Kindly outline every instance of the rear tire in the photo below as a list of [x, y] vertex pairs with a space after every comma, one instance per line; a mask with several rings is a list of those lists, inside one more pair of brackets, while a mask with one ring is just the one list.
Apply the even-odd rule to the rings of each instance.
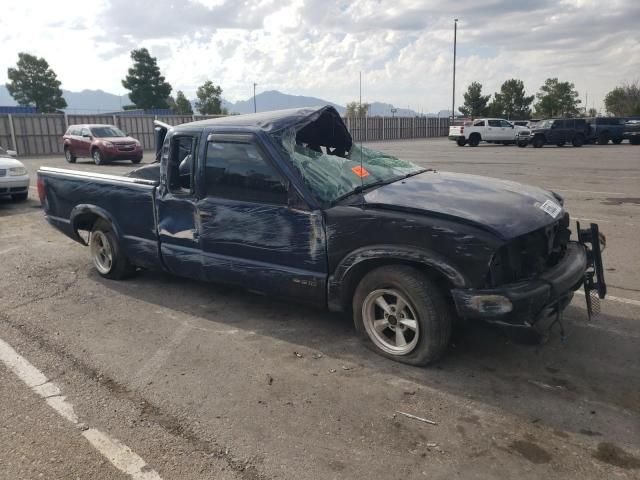
[[131, 162], [134, 164], [139, 164], [141, 162], [142, 158], [143, 157], [138, 157], [140, 158], [135, 158], [131, 159]]
[[456, 141], [457, 145], [460, 147], [462, 147], [466, 145], [467, 141], [465, 138], [458, 138]]
[[528, 142], [519, 142], [517, 143], [518, 147], [522, 148], [526, 148], [528, 144]]
[[471, 135], [469, 139], [469, 145], [472, 147], [477, 147], [479, 144], [481, 140], [481, 138], [479, 134], [475, 133]]
[[371, 271], [360, 281], [353, 298], [353, 313], [355, 327], [367, 347], [387, 358], [411, 365], [422, 366], [436, 360], [445, 352], [450, 340], [453, 316], [443, 294], [433, 281], [420, 271], [412, 267], [401, 265], [382, 266]]
[[77, 158], [76, 156], [72, 155], [70, 148], [67, 145], [64, 149], [65, 159], [67, 162], [68, 163], [75, 163]]
[[90, 248], [93, 261], [97, 271], [102, 276], [109, 279], [118, 280], [124, 279], [132, 276], [135, 272], [135, 268], [129, 261], [121, 247], [110, 223], [102, 219], [98, 219], [95, 223], [92, 229], [90, 237]]
[[572, 143], [573, 147], [582, 147], [584, 143], [584, 138], [581, 134], [577, 134], [572, 140]]
[[102, 165], [106, 162], [104, 162], [104, 158], [99, 149], [95, 148], [92, 153], [92, 157], [96, 165]]
[[23, 193], [15, 194], [11, 195], [13, 201], [19, 202], [24, 201], [26, 201], [28, 197], [28, 192]]
[[608, 144], [610, 139], [610, 135], [606, 132], [600, 134], [597, 139], [597, 143], [600, 145], [606, 145]]
[[618, 145], [622, 143], [623, 139], [624, 138], [615, 138], [612, 140], [613, 144]]
[[533, 138], [532, 143], [533, 147], [536, 148], [542, 148], [546, 142], [545, 143], [545, 139], [541, 136], [537, 136]]

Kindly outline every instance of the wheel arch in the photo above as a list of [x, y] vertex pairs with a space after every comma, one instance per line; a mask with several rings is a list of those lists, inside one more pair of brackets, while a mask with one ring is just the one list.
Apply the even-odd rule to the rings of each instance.
[[379, 245], [356, 250], [346, 255], [329, 278], [328, 285], [328, 308], [333, 311], [348, 311], [351, 305], [351, 301], [355, 290], [363, 277], [375, 268], [388, 265], [405, 265], [412, 266], [426, 274], [447, 290], [466, 286], [468, 282], [465, 276], [442, 257], [435, 253], [427, 250], [389, 245]]
[[110, 213], [98, 206], [87, 204], [80, 204], [73, 208], [70, 217], [71, 223], [76, 240], [87, 246], [87, 242], [79, 233], [80, 230], [90, 231], [97, 220], [101, 219], [107, 221], [112, 227], [117, 238], [121, 238], [121, 231], [117, 223]]

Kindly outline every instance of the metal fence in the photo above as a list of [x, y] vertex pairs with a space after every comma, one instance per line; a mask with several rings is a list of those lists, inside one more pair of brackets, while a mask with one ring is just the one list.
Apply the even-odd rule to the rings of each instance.
[[[154, 149], [153, 123], [154, 119], [173, 125], [209, 118], [213, 118], [217, 116], [183, 115], [98, 115], [30, 114], [0, 114], [0, 145], [7, 149], [16, 150], [20, 156], [63, 154], [61, 138], [70, 124], [94, 123], [112, 124], [140, 141], [144, 149]], [[403, 117], [369, 117], [367, 118], [344, 118], [345, 122], [355, 141], [370, 141], [435, 137], [448, 135], [449, 118]]]

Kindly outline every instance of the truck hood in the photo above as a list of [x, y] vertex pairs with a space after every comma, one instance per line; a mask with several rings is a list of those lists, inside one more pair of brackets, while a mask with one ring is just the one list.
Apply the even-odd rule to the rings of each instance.
[[132, 137], [128, 136], [123, 136], [125, 137], [100, 137], [99, 140], [113, 142], [111, 143], [118, 144], [127, 144], [136, 142], [136, 139]]
[[471, 224], [488, 231], [502, 239], [507, 240], [549, 225], [562, 216], [562, 206], [554, 217], [541, 208], [543, 204], [560, 206], [558, 199], [550, 192], [537, 187], [486, 177], [458, 173], [429, 171], [378, 188], [365, 194], [364, 198], [367, 205], [371, 207], [411, 211], [427, 215], [445, 217]]

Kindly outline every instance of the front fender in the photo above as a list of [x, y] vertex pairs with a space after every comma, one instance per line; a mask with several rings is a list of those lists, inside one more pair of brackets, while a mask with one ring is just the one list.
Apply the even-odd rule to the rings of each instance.
[[79, 204], [71, 210], [70, 221], [73, 229], [74, 239], [83, 245], [87, 245], [86, 241], [81, 237], [78, 231], [81, 223], [85, 218], [90, 217], [90, 218], [97, 217], [101, 218], [110, 223], [114, 232], [118, 238], [122, 238], [121, 234], [121, 230], [117, 223], [109, 212], [102, 208], [91, 204]]
[[355, 286], [353, 285], [354, 275], [368, 262], [382, 261], [387, 264], [396, 261], [402, 263], [406, 262], [423, 265], [432, 269], [445, 277], [458, 289], [468, 285], [468, 280], [462, 273], [441, 255], [426, 249], [393, 245], [374, 245], [354, 250], [345, 256], [340, 262], [328, 280], [328, 306], [331, 311], [342, 311], [349, 302], [349, 295]]

